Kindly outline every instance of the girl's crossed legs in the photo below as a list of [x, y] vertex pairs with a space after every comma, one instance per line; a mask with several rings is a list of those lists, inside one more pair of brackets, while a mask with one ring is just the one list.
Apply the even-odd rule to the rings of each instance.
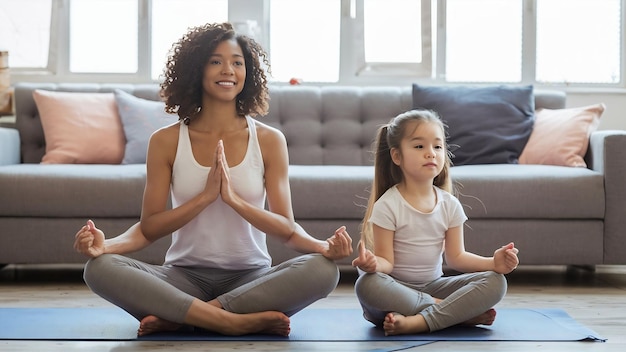
[[495, 312], [492, 308], [505, 296], [507, 286], [505, 276], [489, 271], [442, 277], [424, 285], [415, 285], [399, 281], [386, 274], [378, 273], [361, 275], [357, 281], [355, 287], [356, 293], [364, 312], [364, 318], [378, 326], [383, 326], [387, 334], [419, 333], [439, 330], [454, 325], [467, 322], [475, 325], [491, 323], [495, 317]]

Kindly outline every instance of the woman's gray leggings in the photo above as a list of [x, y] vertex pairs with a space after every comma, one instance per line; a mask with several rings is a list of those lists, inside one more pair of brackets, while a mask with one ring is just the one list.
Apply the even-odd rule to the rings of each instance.
[[89, 260], [84, 268], [84, 280], [93, 292], [117, 306], [122, 308], [139, 320], [148, 315], [152, 315], [176, 323], [182, 323], [195, 297], [206, 302], [217, 298], [225, 310], [236, 313], [248, 313], [264, 311], [279, 311], [291, 316], [317, 300], [325, 297], [336, 288], [339, 278], [339, 270], [334, 262], [318, 254], [303, 255], [270, 268], [258, 268], [247, 270], [232, 270], [182, 267], [167, 265], [153, 265], [120, 255], [105, 254]]
[[[431, 332], [464, 322], [485, 312], [496, 305], [505, 295], [507, 288], [506, 278], [502, 274], [498, 274], [492, 271], [486, 271], [439, 278], [422, 286], [399, 281], [389, 275], [381, 273], [363, 274], [356, 280], [355, 291], [363, 310], [365, 318], [377, 326], [381, 326], [387, 313], [396, 312], [406, 316], [421, 314], [425, 319]], [[435, 304], [435, 298], [444, 299], [439, 304]]]

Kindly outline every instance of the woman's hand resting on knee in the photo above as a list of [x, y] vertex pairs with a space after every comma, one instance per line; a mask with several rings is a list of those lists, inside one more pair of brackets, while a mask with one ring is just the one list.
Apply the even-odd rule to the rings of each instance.
[[336, 260], [344, 258], [351, 255], [353, 251], [352, 246], [352, 240], [346, 230], [346, 226], [342, 226], [336, 230], [333, 236], [332, 236], [326, 240], [328, 246], [327, 250], [323, 251], [321, 254], [325, 257], [331, 260]]

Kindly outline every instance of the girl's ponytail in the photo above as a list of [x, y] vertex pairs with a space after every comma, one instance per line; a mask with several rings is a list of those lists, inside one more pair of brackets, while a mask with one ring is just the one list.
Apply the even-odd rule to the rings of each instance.
[[361, 226], [361, 239], [367, 248], [373, 251], [373, 242], [371, 225], [369, 223], [374, 203], [390, 188], [401, 180], [401, 171], [393, 162], [391, 158], [388, 135], [390, 124], [386, 124], [379, 128], [374, 144], [374, 177], [368, 202], [367, 207]]

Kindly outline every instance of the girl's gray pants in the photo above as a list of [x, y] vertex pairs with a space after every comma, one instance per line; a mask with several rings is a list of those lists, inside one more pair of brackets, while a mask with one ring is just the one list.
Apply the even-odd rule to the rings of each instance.
[[[420, 314], [424, 317], [431, 332], [467, 321], [484, 313], [498, 303], [505, 295], [507, 288], [506, 279], [503, 275], [490, 271], [443, 277], [422, 285], [408, 283], [397, 280], [389, 275], [381, 273], [361, 274], [357, 280], [355, 286], [356, 295], [363, 309], [364, 318], [377, 326], [381, 326], [387, 313], [393, 312], [408, 316]], [[435, 304], [435, 298], [444, 299], [439, 304]]]

